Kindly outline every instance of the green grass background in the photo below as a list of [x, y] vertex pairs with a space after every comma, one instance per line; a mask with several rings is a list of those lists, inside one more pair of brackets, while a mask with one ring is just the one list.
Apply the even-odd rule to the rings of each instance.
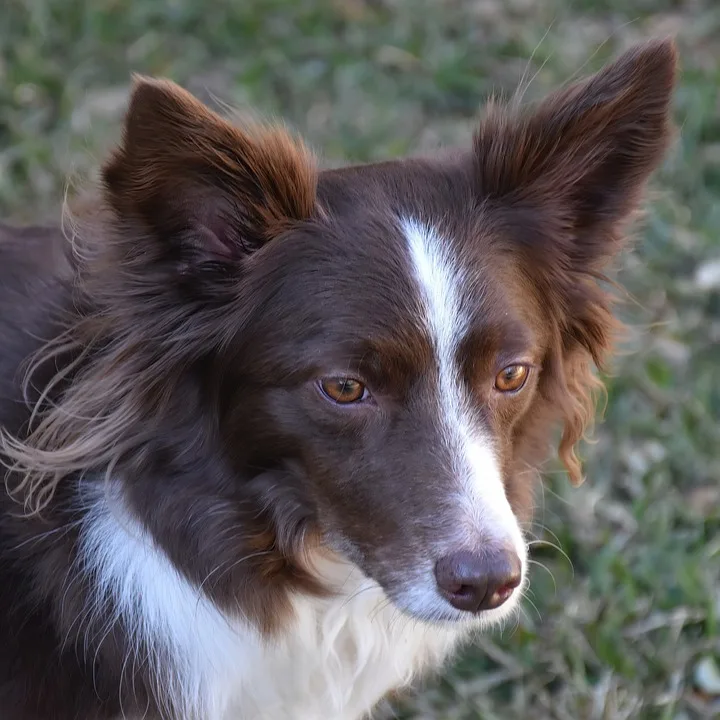
[[682, 134], [655, 183], [656, 195], [638, 235], [637, 250], [623, 259], [619, 277], [632, 294], [622, 311], [634, 330], [614, 366], [605, 420], [585, 450], [588, 480], [581, 489], [571, 489], [564, 474], [551, 462], [537, 514], [535, 558], [530, 595], [518, 627], [483, 638], [444, 673], [394, 709], [405, 718], [609, 720], [618, 718], [687, 719], [720, 716], [720, 258], [720, 4], [715, 0], [578, 0], [569, 4], [554, 0], [166, 0], [2, 0], [0, 7], [0, 215], [16, 220], [56, 220], [68, 177], [90, 173], [118, 133], [131, 71], [170, 76], [206, 98], [283, 116], [308, 138], [329, 165], [383, 158], [468, 140], [482, 99], [494, 91], [513, 91], [523, 75], [533, 79], [526, 96], [533, 98], [582, 69], [590, 72], [633, 41], [657, 34], [677, 33], [684, 68], [675, 108]]

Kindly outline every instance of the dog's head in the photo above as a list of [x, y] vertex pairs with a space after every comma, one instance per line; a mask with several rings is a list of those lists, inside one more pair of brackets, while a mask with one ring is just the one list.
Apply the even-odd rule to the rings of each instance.
[[[593, 365], [601, 365], [609, 351], [614, 327], [608, 293], [602, 286], [603, 269], [623, 246], [624, 230], [651, 172], [659, 165], [670, 138], [670, 104], [677, 59], [672, 42], [654, 42], [632, 50], [590, 79], [564, 88], [532, 107], [490, 105], [485, 111], [469, 149], [444, 155], [318, 173], [308, 151], [281, 128], [236, 128], [170, 82], [139, 79], [134, 88], [122, 144], [104, 169], [105, 195], [116, 239], [112, 268], [101, 277], [124, 319], [127, 338], [135, 327], [157, 383], [137, 375], [148, 407], [198, 408], [208, 420], [182, 436], [187, 454], [209, 449], [235, 480], [219, 480], [199, 466], [191, 496], [229, 495], [232, 482], [252, 484], [253, 476], [271, 478], [263, 496], [272, 505], [285, 479], [323, 543], [350, 560], [381, 585], [397, 606], [421, 619], [503, 618], [516, 606], [528, 559], [521, 526], [531, 518], [533, 482], [558, 424], [564, 428], [559, 451], [574, 481], [581, 473], [573, 448], [592, 416]], [[186, 378], [168, 387], [167, 375]]]

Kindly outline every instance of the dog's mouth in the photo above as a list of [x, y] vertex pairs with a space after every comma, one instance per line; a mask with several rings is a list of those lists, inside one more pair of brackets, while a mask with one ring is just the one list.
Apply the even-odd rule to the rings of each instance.
[[469, 625], [483, 629], [502, 624], [517, 613], [527, 582], [526, 559], [517, 555], [512, 549], [503, 547], [494, 552], [474, 553], [463, 551], [446, 556], [435, 562], [426, 560], [417, 564], [411, 573], [401, 568], [389, 572], [385, 566], [376, 573], [353, 552], [337, 552], [326, 544], [313, 562], [314, 570], [332, 592], [358, 597], [363, 593], [376, 598], [379, 607], [383, 605], [389, 607], [410, 619], [428, 624], [449, 625]]
[[526, 581], [525, 571], [521, 570], [511, 583], [491, 588], [492, 579], [488, 583], [479, 580], [477, 586], [459, 585], [450, 591], [442, 589], [428, 577], [424, 582], [416, 582], [385, 591], [395, 606], [405, 614], [423, 622], [439, 624], [465, 624], [484, 628], [502, 624], [516, 613], [523, 595]]

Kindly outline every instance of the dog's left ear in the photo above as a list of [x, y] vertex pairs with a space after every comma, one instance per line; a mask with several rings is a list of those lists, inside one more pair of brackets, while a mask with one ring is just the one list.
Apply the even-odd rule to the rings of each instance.
[[105, 195], [119, 228], [140, 226], [139, 237], [150, 237], [188, 264], [238, 260], [282, 231], [290, 222], [308, 219], [314, 208], [317, 175], [315, 163], [309, 151], [282, 127], [237, 127], [210, 110], [193, 96], [170, 81], [136, 77], [124, 128], [123, 141], [103, 169]]
[[677, 55], [673, 41], [659, 40], [635, 47], [592, 77], [554, 93], [534, 107], [490, 105], [477, 130], [472, 160], [479, 194], [485, 207], [493, 209], [503, 240], [533, 283], [553, 334], [540, 389], [557, 409], [565, 427], [558, 451], [575, 484], [581, 481], [581, 467], [573, 449], [594, 416], [593, 389], [599, 385], [592, 372], [592, 364], [602, 368], [611, 350], [617, 323], [612, 314], [612, 298], [600, 282], [610, 260], [624, 244], [626, 224], [637, 208], [650, 175], [659, 166], [672, 137], [671, 102], [676, 75]]

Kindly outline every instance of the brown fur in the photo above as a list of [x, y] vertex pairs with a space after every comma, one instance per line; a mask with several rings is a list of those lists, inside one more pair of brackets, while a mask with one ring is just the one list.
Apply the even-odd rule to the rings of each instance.
[[[597, 75], [528, 108], [490, 106], [480, 121], [472, 151], [318, 173], [304, 145], [281, 128], [232, 126], [169, 81], [136, 79], [121, 145], [104, 166], [102, 186], [78, 202], [71, 218], [72, 250], [55, 230], [0, 229], [0, 335], [8, 339], [0, 354], [0, 451], [7, 466], [7, 494], [0, 506], [0, 704], [9, 720], [111, 718], [124, 706], [161, 718], [164, 701], [110, 606], [95, 618], [88, 615], [92, 580], [76, 568], [82, 489], [120, 478], [129, 509], [181, 572], [223, 610], [241, 609], [265, 635], [284, 631], [293, 593], [324, 593], [308, 562], [308, 549], [327, 545], [356, 563], [395, 599], [409, 569], [447, 534], [447, 468], [431, 413], [433, 352], [428, 338], [414, 321], [419, 309], [396, 216], [403, 212], [436, 227], [473, 274], [461, 291], [473, 323], [459, 360], [480, 421], [496, 444], [508, 499], [519, 520], [531, 518], [533, 481], [558, 423], [565, 427], [558, 452], [576, 483], [582, 474], [574, 449], [594, 415], [595, 367], [607, 362], [617, 324], [603, 274], [622, 246], [645, 185], [670, 141], [670, 102], [676, 63], [674, 44], [662, 40], [635, 49]], [[361, 375], [373, 387], [378, 406], [349, 413], [325, 405], [312, 381], [328, 368]], [[501, 397], [490, 389], [504, 359], [527, 355], [538, 369], [521, 394]], [[33, 358], [23, 391], [22, 371], [28, 358]]]

